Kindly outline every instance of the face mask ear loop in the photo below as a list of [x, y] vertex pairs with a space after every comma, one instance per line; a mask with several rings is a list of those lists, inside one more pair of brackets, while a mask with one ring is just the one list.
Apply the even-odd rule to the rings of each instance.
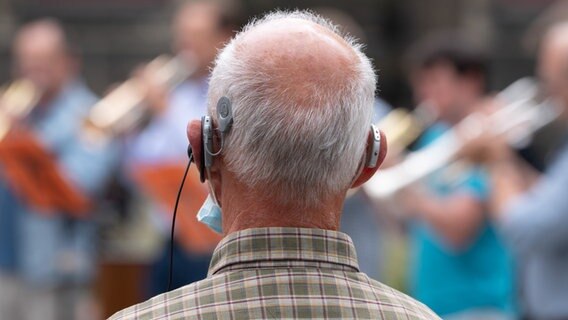
[[[216, 196], [213, 188], [209, 179], [211, 176], [210, 168], [206, 167], [206, 173], [208, 178], [207, 180], [209, 181], [210, 193], [216, 205], [217, 204], [220, 208], [219, 202]], [[212, 156], [218, 156], [223, 151], [224, 143], [224, 135], [225, 134], [221, 133], [220, 138], [220, 148], [217, 152], [213, 153], [209, 151], [206, 145], [205, 146], [205, 151], [209, 153]]]
[[215, 193], [213, 187], [211, 183], [211, 180], [209, 179], [211, 175], [210, 168], [206, 168], [206, 172], [208, 177], [208, 179], [207, 179], [210, 191], [210, 193], [216, 205], [220, 206]]

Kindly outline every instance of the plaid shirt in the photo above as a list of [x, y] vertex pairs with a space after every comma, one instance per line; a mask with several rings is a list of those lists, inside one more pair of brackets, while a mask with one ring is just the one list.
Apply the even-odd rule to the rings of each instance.
[[356, 255], [351, 239], [346, 234], [318, 229], [283, 228], [260, 228], [231, 233], [219, 243], [212, 258], [208, 278], [162, 295], [117, 313], [110, 319], [293, 319], [298, 318], [313, 319], [440, 319], [435, 314], [422, 304], [403, 294], [378, 282], [359, 272]]

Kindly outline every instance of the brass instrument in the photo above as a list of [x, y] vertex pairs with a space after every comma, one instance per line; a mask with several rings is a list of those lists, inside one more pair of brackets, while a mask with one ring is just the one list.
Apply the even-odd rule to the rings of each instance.
[[[141, 124], [147, 118], [149, 111], [143, 100], [144, 94], [144, 89], [138, 79], [131, 78], [113, 90], [92, 107], [84, 125], [84, 133], [87, 138], [97, 140], [105, 140], [130, 130]], [[148, 66], [157, 73], [155, 75], [159, 83], [165, 85], [167, 88], [172, 89], [189, 77], [196, 69], [196, 65], [186, 65], [179, 56], [170, 57], [163, 55], [151, 61]]]
[[[431, 102], [426, 101], [417, 105], [413, 111], [411, 112], [403, 108], [395, 108], [386, 115], [376, 124], [384, 133], [387, 138], [388, 146], [388, 152], [387, 157], [397, 157], [403, 153], [407, 147], [411, 145], [437, 118], [437, 114], [432, 106]], [[359, 191], [359, 188], [348, 190], [347, 197], [350, 197]]]
[[30, 80], [21, 79], [13, 82], [0, 89], [0, 141], [2, 140], [12, 127], [15, 121], [18, 121], [26, 117], [37, 104], [41, 95], [39, 90]]
[[377, 125], [385, 134], [388, 138], [389, 152], [389, 156], [394, 154], [398, 155], [421, 135], [423, 131], [433, 123], [437, 117], [432, 107], [430, 102], [422, 102], [411, 112], [401, 108], [394, 109], [381, 119]]
[[548, 99], [541, 97], [539, 88], [536, 82], [529, 78], [519, 79], [497, 95], [497, 98], [504, 102], [504, 106], [488, 116], [489, 126], [486, 127], [481, 114], [471, 114], [437, 140], [428, 146], [418, 151], [410, 153], [401, 163], [380, 172], [363, 186], [369, 196], [376, 199], [383, 199], [391, 197], [399, 191], [428, 176], [437, 170], [455, 162], [457, 154], [465, 142], [478, 136], [485, 130], [491, 130], [496, 135], [503, 135], [511, 146], [517, 148], [525, 146], [531, 139], [536, 131], [555, 120], [560, 114], [560, 109]]

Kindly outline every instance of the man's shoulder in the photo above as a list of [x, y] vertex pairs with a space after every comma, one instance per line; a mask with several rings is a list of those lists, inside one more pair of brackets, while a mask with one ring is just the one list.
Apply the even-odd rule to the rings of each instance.
[[405, 315], [408, 319], [441, 319], [433, 311], [422, 303], [407, 295], [378, 281], [369, 278], [369, 283], [377, 292], [382, 304], [389, 307], [384, 309], [391, 311], [385, 312], [386, 315], [390, 314], [393, 316], [385, 316], [386, 319], [398, 319]]
[[[257, 279], [246, 272], [232, 272], [228, 277], [236, 281], [230, 281], [224, 276], [214, 276], [170, 292], [155, 297], [147, 301], [123, 310], [112, 316], [109, 320], [150, 319], [160, 319], [164, 318], [181, 319], [194, 317], [198, 315], [204, 319], [214, 319], [223, 312], [232, 312], [236, 315], [247, 315], [247, 318], [261, 318], [264, 313], [262, 309], [266, 308], [265, 312], [285, 317], [286, 310], [300, 308], [294, 304], [290, 305], [283, 302], [272, 307], [269, 303], [256, 305], [254, 301], [261, 299], [260, 292], [253, 292], [254, 286], [246, 286], [244, 280], [255, 278], [267, 294], [273, 290], [265, 280], [272, 282], [278, 278], [270, 277], [263, 279]], [[342, 306], [348, 310], [353, 309], [354, 318], [369, 316], [379, 319], [410, 319], [423, 320], [440, 319], [430, 309], [414, 299], [361, 273], [351, 273], [345, 280], [344, 284], [350, 288], [328, 288], [323, 284], [323, 290], [332, 295], [328, 297], [321, 297], [314, 302], [313, 308], [330, 308], [329, 318], [336, 318], [332, 315], [345, 315], [345, 310], [341, 311], [335, 310]], [[336, 302], [348, 297], [351, 303], [345, 304]], [[326, 300], [330, 299], [327, 304], [319, 305], [319, 300]], [[295, 279], [290, 279], [290, 286], [295, 286]], [[285, 289], [281, 294], [286, 298]], [[298, 287], [293, 290], [302, 289]]]
[[212, 277], [193, 283], [172, 291], [158, 295], [146, 301], [122, 310], [114, 314], [109, 320], [147, 319], [173, 318], [182, 319], [188, 316], [195, 315], [203, 311], [202, 307], [205, 302], [214, 302], [214, 293], [219, 291], [219, 287], [222, 281], [219, 277]]

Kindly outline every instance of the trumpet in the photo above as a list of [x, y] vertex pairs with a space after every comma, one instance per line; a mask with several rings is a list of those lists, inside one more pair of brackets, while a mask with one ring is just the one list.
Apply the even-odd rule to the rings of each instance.
[[40, 90], [31, 81], [24, 79], [19, 79], [0, 89], [0, 141], [5, 137], [15, 122], [25, 118], [37, 104], [40, 98], [41, 94]]
[[[84, 133], [87, 138], [97, 140], [108, 139], [128, 131], [140, 125], [149, 115], [149, 110], [143, 99], [144, 95], [144, 89], [139, 81], [135, 78], [131, 78], [113, 90], [92, 107], [84, 123]], [[148, 65], [152, 70], [156, 70], [155, 75], [158, 82], [164, 85], [170, 90], [174, 88], [196, 71], [197, 65], [184, 62], [180, 56], [168, 57], [170, 56], [162, 55], [151, 61]]]
[[538, 84], [532, 78], [521, 78], [499, 93], [496, 98], [503, 101], [504, 105], [488, 117], [489, 127], [485, 126], [484, 116], [477, 113], [471, 114], [429, 146], [418, 151], [412, 152], [400, 163], [379, 173], [363, 186], [367, 194], [373, 199], [385, 199], [391, 197], [401, 190], [415, 183], [428, 176], [437, 170], [456, 162], [458, 153], [464, 143], [479, 136], [485, 130], [492, 130], [494, 134], [504, 136], [509, 145], [514, 148], [520, 148], [526, 146], [531, 140], [535, 132], [557, 119], [560, 114], [560, 109], [550, 100], [541, 96]]

